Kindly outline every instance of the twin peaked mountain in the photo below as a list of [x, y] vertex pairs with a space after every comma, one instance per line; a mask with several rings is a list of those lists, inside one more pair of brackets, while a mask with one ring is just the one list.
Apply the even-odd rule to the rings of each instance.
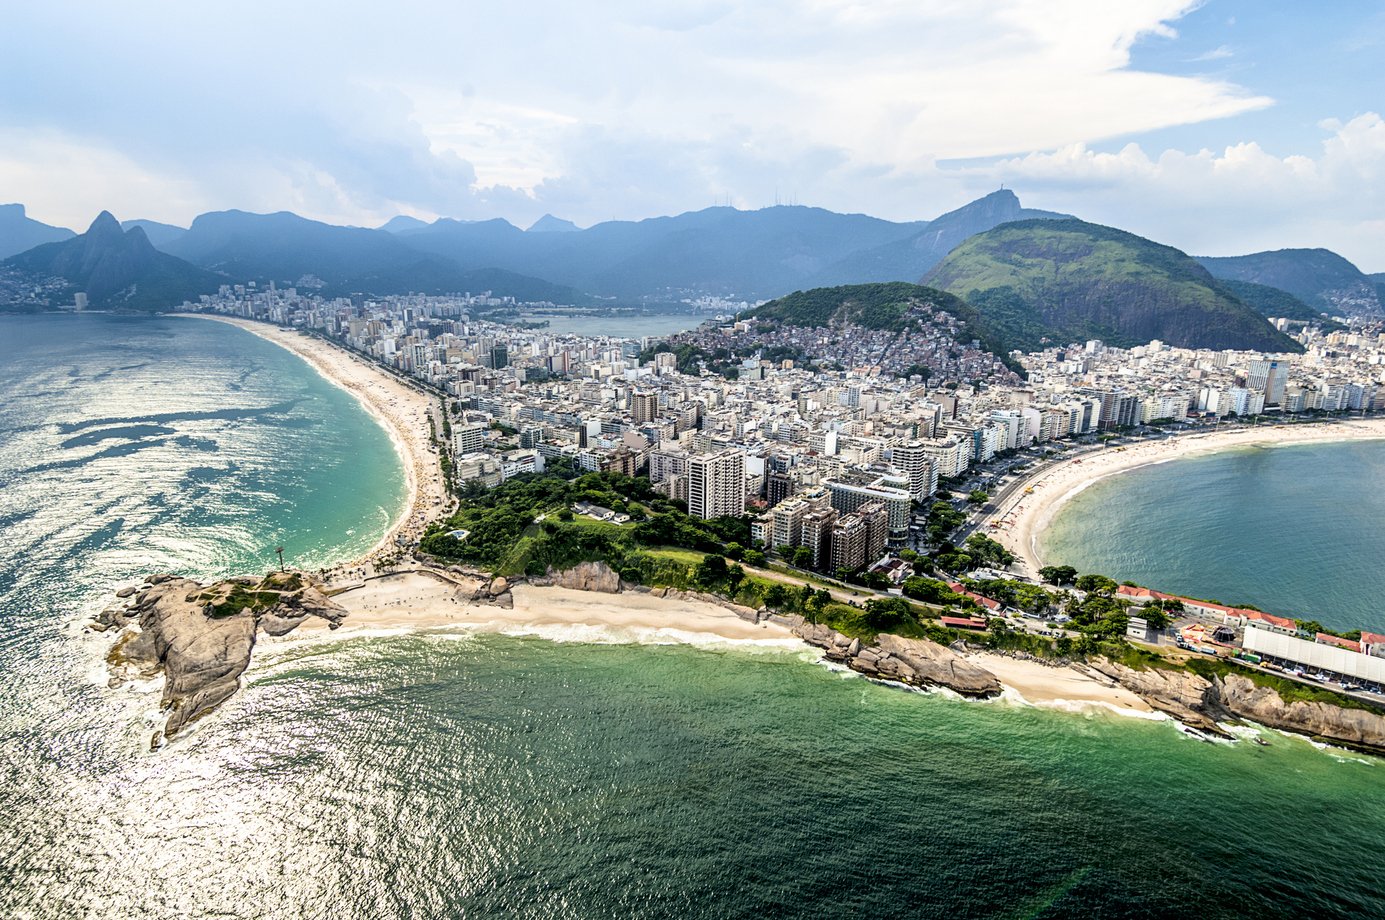
[[573, 304], [660, 304], [704, 294], [757, 301], [796, 291], [867, 283], [923, 281], [970, 301], [997, 344], [1019, 348], [1094, 336], [1121, 344], [1157, 338], [1176, 344], [1279, 350], [1287, 342], [1256, 313], [1314, 319], [1322, 311], [1379, 312], [1377, 283], [1337, 256], [1336, 272], [1303, 268], [1316, 251], [1291, 251], [1200, 263], [1174, 249], [1059, 214], [1023, 208], [1013, 192], [999, 191], [931, 221], [900, 223], [800, 206], [744, 211], [722, 207], [635, 222], [611, 221], [583, 230], [549, 215], [526, 231], [501, 220], [466, 221], [398, 218], [378, 229], [332, 226], [285, 213], [262, 215], [231, 211], [201, 214], [187, 230], [147, 221], [118, 222], [106, 213], [81, 237], [28, 219], [18, 206], [0, 207], [0, 278], [0, 300], [39, 307], [71, 302], [71, 293], [84, 290], [92, 307], [166, 310], [226, 283], [274, 281], [331, 295], [481, 292]]

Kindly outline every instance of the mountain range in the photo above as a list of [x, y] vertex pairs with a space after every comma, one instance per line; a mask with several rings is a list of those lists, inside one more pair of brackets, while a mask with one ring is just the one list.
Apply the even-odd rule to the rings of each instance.
[[[397, 217], [378, 228], [335, 226], [286, 212], [258, 214], [235, 210], [201, 214], [186, 228], [141, 219], [118, 224], [106, 213], [82, 237], [30, 220], [20, 205], [0, 206], [0, 275], [0, 301], [19, 290], [33, 303], [34, 291], [87, 292], [91, 302], [141, 310], [174, 307], [182, 298], [160, 303], [157, 296], [207, 290], [211, 283], [269, 282], [306, 287], [326, 295], [471, 292], [580, 305], [672, 303], [709, 294], [736, 300], [770, 300], [796, 291], [869, 283], [922, 281], [968, 299], [979, 309], [977, 322], [997, 341], [1024, 348], [1069, 336], [1099, 337], [1118, 345], [1157, 336], [1172, 343], [1269, 349], [1288, 341], [1263, 322], [1263, 314], [1316, 322], [1322, 311], [1380, 313], [1383, 278], [1372, 278], [1327, 250], [1294, 250], [1201, 260], [1122, 231], [1098, 227], [1059, 213], [1024, 208], [1013, 191], [1002, 189], [929, 221], [897, 222], [809, 207], [779, 206], [749, 212], [723, 206], [639, 221], [609, 221], [585, 229], [549, 214], [523, 230], [501, 219], [470, 221]], [[42, 248], [13, 252], [37, 241], [49, 246], [80, 241], [81, 257]]]
[[60, 279], [67, 286], [55, 288], [56, 295], [69, 304], [76, 292], [86, 293], [91, 307], [140, 310], [166, 309], [205, 293], [214, 293], [226, 279], [154, 248], [142, 226], [125, 230], [109, 212], [103, 211], [84, 234], [60, 241], [45, 243], [3, 261], [4, 268], [37, 280]]
[[713, 295], [752, 300], [771, 298], [798, 289], [864, 281], [902, 281], [917, 278], [964, 238], [1005, 221], [1058, 215], [1023, 208], [1012, 191], [999, 191], [933, 220], [898, 223], [858, 214], [840, 214], [815, 207], [784, 206], [751, 211], [720, 207], [639, 221], [609, 221], [585, 229], [549, 214], [524, 231], [503, 220], [462, 221], [445, 218], [429, 223], [401, 215], [377, 229], [335, 226], [288, 213], [256, 214], [235, 210], [200, 214], [187, 229], [151, 221], [127, 220], [125, 228], [141, 227], [157, 249], [235, 281], [294, 283], [307, 278], [326, 293], [438, 293], [477, 290], [481, 280], [496, 284], [495, 294], [578, 303], [614, 299], [626, 302], [675, 302], [689, 296]]

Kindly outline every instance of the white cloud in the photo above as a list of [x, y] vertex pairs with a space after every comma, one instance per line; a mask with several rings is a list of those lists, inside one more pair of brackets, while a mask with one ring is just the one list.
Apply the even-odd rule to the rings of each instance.
[[53, 169], [8, 150], [0, 174], [0, 198], [25, 199], [36, 212], [70, 223], [127, 194], [131, 169], [179, 190], [132, 209], [158, 219], [187, 221], [199, 207], [294, 208], [323, 219], [370, 223], [400, 211], [470, 217], [503, 215], [522, 223], [549, 209], [582, 222], [682, 210], [725, 195], [748, 204], [768, 203], [776, 188], [825, 205], [901, 218], [928, 216], [961, 202], [966, 191], [934, 166], [939, 159], [994, 156], [1079, 144], [1259, 110], [1271, 101], [1219, 80], [1132, 71], [1130, 50], [1141, 37], [1166, 36], [1197, 0], [769, 0], [754, 4], [620, 0], [595, 6], [545, 0], [506, 8], [430, 0], [381, 8], [357, 0], [322, 9], [252, 0], [232, 5], [150, 2], [89, 7], [80, 18], [50, 4], [12, 10], [0, 39], [0, 80], [20, 91], [0, 95], [0, 130], [22, 137], [42, 132], [128, 166], [86, 176], [82, 202]]
[[1263, 248], [1326, 246], [1350, 258], [1367, 271], [1385, 269], [1385, 120], [1371, 111], [1346, 121], [1328, 120], [1319, 125], [1328, 134], [1317, 156], [1275, 156], [1254, 142], [1238, 143], [1219, 152], [1166, 150], [1153, 158], [1139, 144], [1131, 143], [1114, 152], [1096, 152], [1081, 144], [1004, 160], [971, 172], [1037, 191], [1047, 206], [1071, 210], [1088, 219], [1114, 224], [1198, 254], [1236, 254]]
[[1229, 45], [1221, 45], [1215, 48], [1194, 57], [1189, 60], [1193, 62], [1204, 62], [1224, 60], [1229, 59], [1235, 56], [1234, 50]]

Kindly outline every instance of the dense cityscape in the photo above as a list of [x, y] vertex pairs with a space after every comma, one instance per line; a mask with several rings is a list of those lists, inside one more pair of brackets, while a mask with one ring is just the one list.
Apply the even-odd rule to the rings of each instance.
[[[986, 615], [1007, 608], [1014, 585], [1042, 581], [986, 535], [1003, 523], [1006, 501], [1022, 483], [1018, 473], [1038, 460], [1096, 448], [1123, 435], [1165, 438], [1237, 421], [1256, 424], [1377, 409], [1385, 337], [1368, 325], [1332, 330], [1294, 323], [1304, 355], [1178, 349], [1156, 342], [1126, 350], [1093, 341], [1019, 356], [1027, 381], [973, 343], [958, 343], [945, 316], [906, 348], [859, 328], [773, 330], [767, 339], [755, 319], [727, 318], [663, 340], [571, 335], [471, 319], [473, 311], [506, 305], [488, 295], [327, 301], [290, 290], [225, 289], [199, 309], [308, 330], [363, 354], [439, 394], [432, 425], [448, 435], [443, 452], [454, 490], [491, 487], [559, 461], [581, 471], [646, 476], [655, 490], [701, 520], [750, 516], [751, 556], [885, 591], [921, 596], [916, 575], [937, 574], [967, 610], [948, 625], [984, 629]], [[1330, 634], [1316, 624], [1124, 586], [1116, 591], [1127, 636], [1258, 662], [1274, 659], [1288, 674], [1359, 691], [1379, 691], [1385, 641], [1372, 633]], [[1070, 618], [1054, 604], [1022, 627], [1055, 636]], [[619, 511], [584, 503], [577, 511], [600, 520], [628, 521]], [[921, 371], [902, 376], [887, 370], [892, 349]], [[940, 567], [913, 562], [930, 549]], [[1319, 661], [1330, 649], [1349, 658]], [[964, 547], [947, 542], [971, 534]]]

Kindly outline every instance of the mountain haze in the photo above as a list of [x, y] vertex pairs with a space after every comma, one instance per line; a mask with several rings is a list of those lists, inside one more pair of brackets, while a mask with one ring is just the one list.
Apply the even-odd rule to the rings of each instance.
[[583, 230], [560, 232], [524, 232], [503, 221], [474, 222], [438, 221], [427, 229], [408, 232], [400, 237], [420, 250], [451, 258], [466, 268], [497, 267], [540, 277], [601, 296], [629, 299], [676, 299], [687, 294], [711, 294], [748, 299], [773, 297], [803, 287], [825, 268], [855, 252], [914, 235], [924, 224], [900, 224], [862, 215], [839, 214], [818, 208], [783, 206], [750, 211], [720, 207], [633, 222], [612, 220]]
[[160, 310], [173, 308], [204, 293], [214, 293], [226, 279], [155, 249], [142, 228], [136, 226], [126, 232], [109, 212], [102, 212], [85, 233], [68, 240], [44, 244], [4, 261], [5, 268], [38, 281], [56, 278], [66, 282], [65, 303], [71, 303], [71, 294], [86, 292], [91, 307], [142, 310]]
[[1069, 216], [1053, 212], [1023, 208], [1013, 191], [1002, 189], [934, 219], [915, 235], [875, 248], [855, 253], [831, 267], [815, 280], [825, 285], [874, 281], [911, 281], [925, 274], [967, 238], [1005, 223], [1029, 219], [1055, 219]]
[[23, 204], [5, 204], [0, 206], [0, 259], [4, 259], [45, 243], [54, 242], [70, 239], [76, 235], [72, 230], [48, 225], [28, 217]]
[[1011, 347], [1031, 350], [1095, 338], [1123, 348], [1158, 339], [1179, 347], [1249, 349], [1282, 352], [1303, 350], [1234, 296], [1193, 259], [1178, 250], [1126, 232], [1073, 219], [1011, 222], [966, 240], [924, 278], [924, 282], [962, 297], [979, 311], [981, 327]]
[[526, 232], [575, 232], [581, 229], [571, 221], [555, 217], [551, 214], [546, 214], [528, 228]]
[[399, 232], [330, 225], [290, 213], [256, 214], [239, 211], [225, 211], [200, 215], [185, 234], [168, 245], [166, 250], [195, 264], [240, 279], [293, 284], [311, 276], [322, 283], [325, 294], [342, 294], [360, 292], [376, 294], [411, 293], [443, 294], [486, 291], [522, 299], [586, 302], [579, 292], [516, 272], [495, 269], [490, 265], [464, 270], [451, 259], [417, 249], [405, 242], [406, 234], [419, 231], [412, 218], [398, 219]]
[[128, 230], [137, 227], [143, 229], [151, 244], [160, 249], [164, 248], [187, 232], [185, 228], [150, 220], [136, 219], [135, 220], [120, 221], [122, 229]]

